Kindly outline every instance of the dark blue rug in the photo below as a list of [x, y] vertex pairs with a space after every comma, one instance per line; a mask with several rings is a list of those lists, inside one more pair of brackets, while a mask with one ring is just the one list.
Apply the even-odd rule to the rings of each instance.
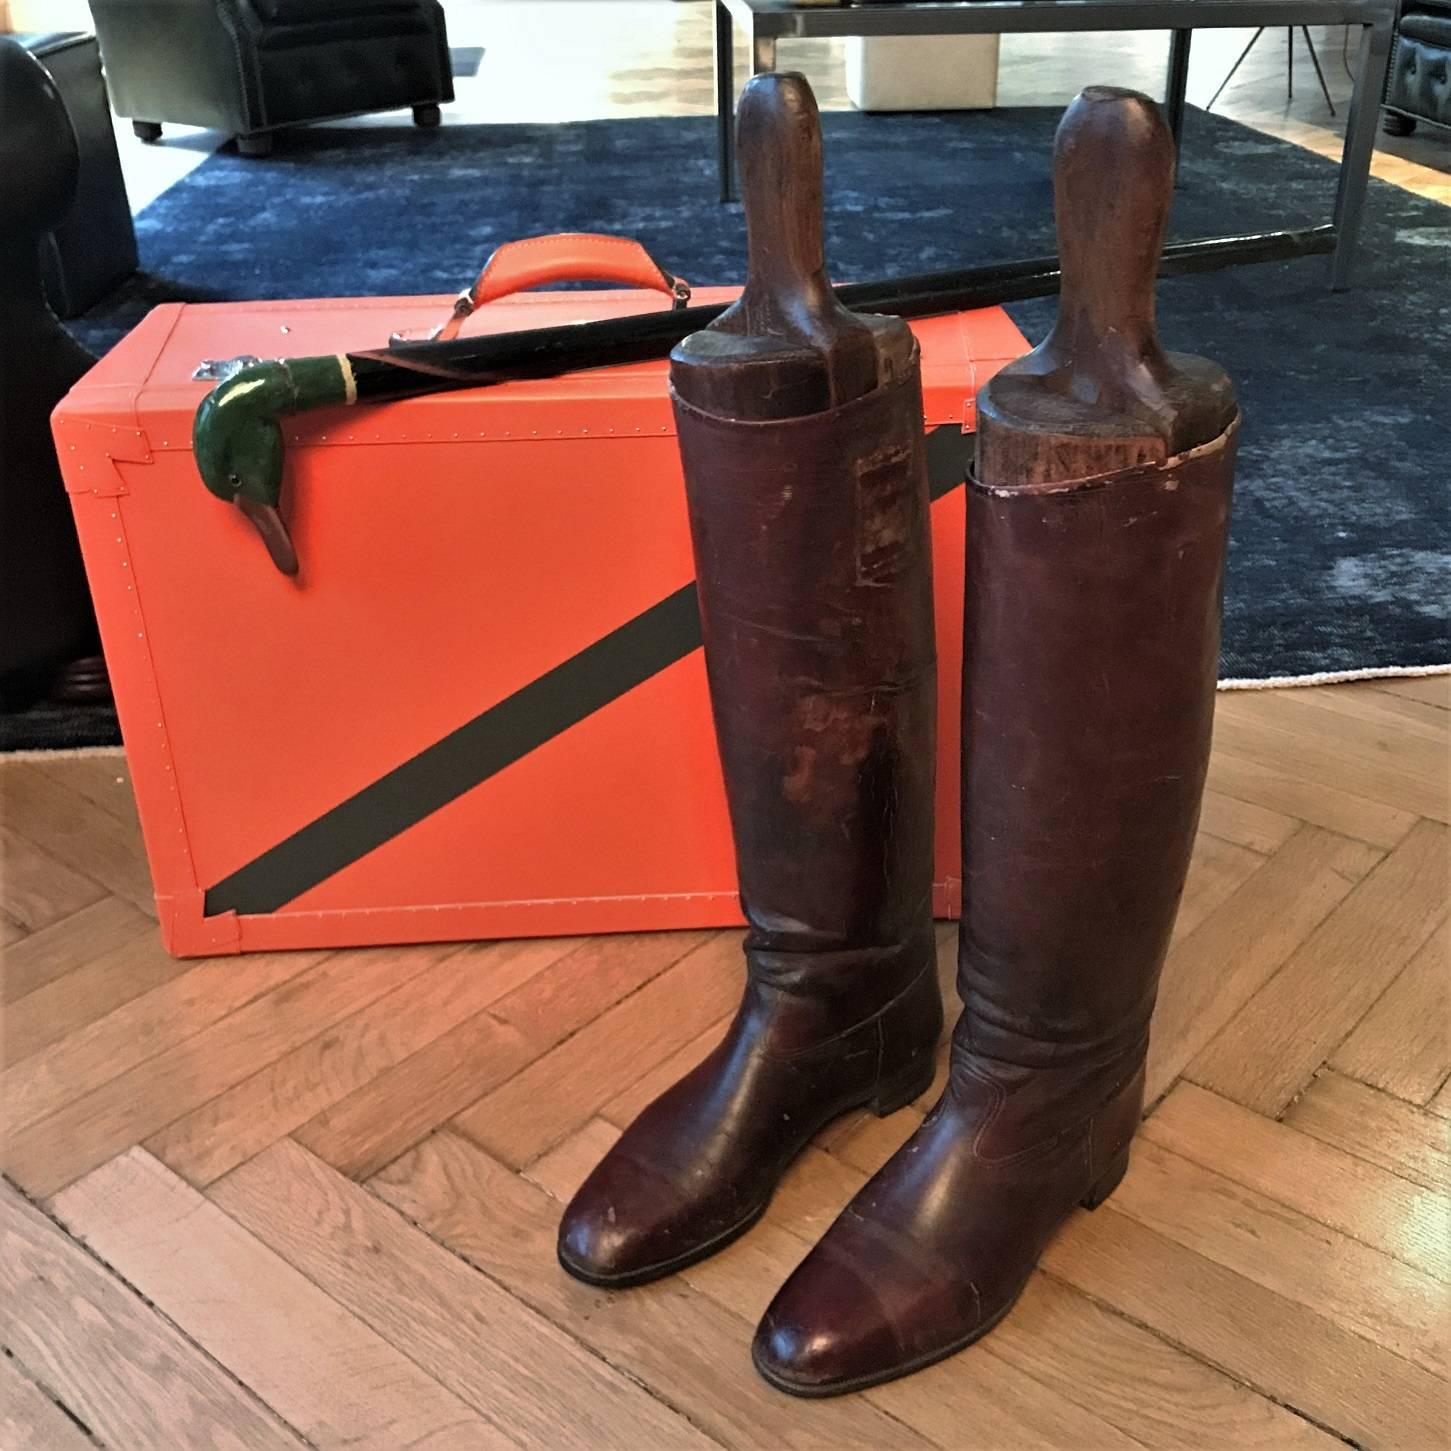
[[[1226, 606], [1223, 676], [1255, 679], [1451, 662], [1446, 611], [1451, 595], [1451, 469], [1447, 465], [1451, 355], [1451, 209], [1372, 180], [1356, 289], [1336, 296], [1326, 290], [1327, 258], [1311, 258], [1161, 283], [1160, 324], [1168, 347], [1211, 355], [1237, 379], [1245, 417]], [[282, 133], [268, 161], [219, 152], [151, 205], [137, 220], [143, 273], [73, 326], [92, 347], [107, 347], [158, 301], [456, 292], [498, 242], [550, 231], [597, 230], [637, 237], [668, 267], [700, 284], [739, 281], [744, 257], [741, 209], [717, 204], [711, 117], [442, 128], [315, 128]], [[1018, 109], [990, 113], [825, 116], [829, 259], [842, 281], [888, 276], [1053, 251], [1049, 157], [1056, 110]], [[1337, 180], [1335, 164], [1212, 114], [1190, 112], [1171, 235], [1181, 238], [1327, 220]], [[1043, 336], [1055, 308], [1050, 299], [1009, 308], [1032, 341]]]

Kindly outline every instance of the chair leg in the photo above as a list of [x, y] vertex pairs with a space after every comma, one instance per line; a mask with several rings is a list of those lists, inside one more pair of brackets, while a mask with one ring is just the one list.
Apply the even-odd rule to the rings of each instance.
[[137, 120], [132, 123], [133, 134], [140, 140], [147, 143], [154, 143], [162, 137], [162, 125], [154, 122]]
[[238, 135], [236, 139], [237, 148], [240, 155], [253, 158], [262, 158], [272, 154], [274, 143], [274, 135], [270, 132], [258, 132]]
[[1386, 134], [1394, 136], [1403, 136], [1410, 135], [1416, 128], [1416, 119], [1387, 110], [1382, 113], [1382, 129]]
[[1309, 52], [1321, 89], [1332, 117], [1336, 117], [1336, 112], [1308, 27], [1301, 26], [1302, 34]]
[[441, 110], [439, 105], [435, 104], [414, 106], [412, 112], [414, 124], [420, 128], [429, 129], [438, 127], [441, 123]]
[[1246, 46], [1205, 107], [1205, 111], [1210, 111], [1225, 88], [1229, 83], [1258, 39], [1263, 34], [1265, 27], [1261, 26], [1255, 32]]

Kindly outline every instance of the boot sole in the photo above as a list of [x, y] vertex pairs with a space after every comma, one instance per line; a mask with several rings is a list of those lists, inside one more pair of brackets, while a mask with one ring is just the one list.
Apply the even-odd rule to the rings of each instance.
[[[934, 1350], [906, 1363], [848, 1380], [818, 1384], [791, 1381], [780, 1376], [762, 1363], [753, 1345], [752, 1361], [758, 1373], [772, 1387], [794, 1397], [805, 1399], [824, 1399], [865, 1390], [918, 1372], [953, 1356], [988, 1335], [1014, 1308], [1033, 1275], [1031, 1270], [1002, 1307], [970, 1333], [945, 1347]], [[1100, 1206], [1118, 1186], [1127, 1169], [1128, 1155], [1126, 1151], [1110, 1165], [1103, 1176], [1079, 1202], [1079, 1207], [1092, 1211]]]
[[[575, 1279], [598, 1288], [616, 1290], [631, 1288], [663, 1278], [693, 1265], [727, 1247], [754, 1226], [764, 1215], [774, 1195], [774, 1185], [772, 1194], [739, 1221], [710, 1240], [668, 1260], [613, 1276], [602, 1276], [574, 1264], [557, 1248], [557, 1259], [562, 1268]], [[878, 1117], [885, 1117], [906, 1106], [930, 1087], [935, 1071], [934, 1057], [930, 1054], [858, 1102], [846, 1105], [816, 1126], [813, 1135], [847, 1113], [863, 1107]]]

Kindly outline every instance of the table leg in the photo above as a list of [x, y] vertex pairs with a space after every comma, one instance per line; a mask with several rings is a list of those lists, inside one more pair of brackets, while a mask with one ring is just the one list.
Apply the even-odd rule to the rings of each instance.
[[733, 24], [727, 5], [715, 0], [714, 69], [716, 93], [717, 139], [719, 182], [719, 200], [724, 204], [734, 197], [734, 135]]
[[1175, 145], [1176, 159], [1181, 148], [1183, 123], [1192, 33], [1190, 29], [1176, 29], [1171, 34], [1171, 44], [1166, 85], [1165, 114]]
[[1336, 245], [1332, 260], [1331, 288], [1336, 291], [1348, 288], [1356, 251], [1359, 227], [1367, 187], [1379, 108], [1388, 69], [1391, 28], [1386, 16], [1362, 28], [1333, 216], [1336, 232]]

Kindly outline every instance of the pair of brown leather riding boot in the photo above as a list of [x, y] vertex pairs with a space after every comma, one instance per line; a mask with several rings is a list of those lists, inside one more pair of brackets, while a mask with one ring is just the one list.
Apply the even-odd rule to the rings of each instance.
[[[1046, 343], [1002, 372], [979, 394], [977, 476], [969, 481], [962, 743], [963, 897], [958, 978], [964, 1009], [952, 1034], [948, 1085], [920, 1128], [858, 1194], [777, 1294], [756, 1334], [754, 1361], [771, 1384], [804, 1396], [852, 1391], [928, 1365], [978, 1338], [1010, 1309], [1049, 1239], [1077, 1205], [1096, 1206], [1122, 1177], [1141, 1110], [1149, 1019], [1194, 836], [1209, 748], [1236, 410], [1226, 378], [1212, 364], [1162, 352], [1154, 335], [1152, 291], [1172, 180], [1172, 143], [1152, 103], [1132, 93], [1092, 89], [1069, 108], [1054, 153], [1063, 283], [1059, 321]], [[889, 1114], [929, 1087], [942, 1020], [931, 916], [935, 688], [929, 524], [916, 344], [903, 322], [846, 313], [829, 289], [822, 259], [819, 136], [811, 93], [797, 76], [753, 80], [738, 120], [751, 267], [741, 302], [675, 351], [671, 373], [685, 469], [709, 677], [748, 922], [746, 997], [722, 1045], [644, 1111], [583, 1185], [563, 1217], [558, 1254], [572, 1275], [615, 1288], [658, 1278], [719, 1250], [760, 1218], [784, 1169], [825, 1123], [854, 1107]]]

